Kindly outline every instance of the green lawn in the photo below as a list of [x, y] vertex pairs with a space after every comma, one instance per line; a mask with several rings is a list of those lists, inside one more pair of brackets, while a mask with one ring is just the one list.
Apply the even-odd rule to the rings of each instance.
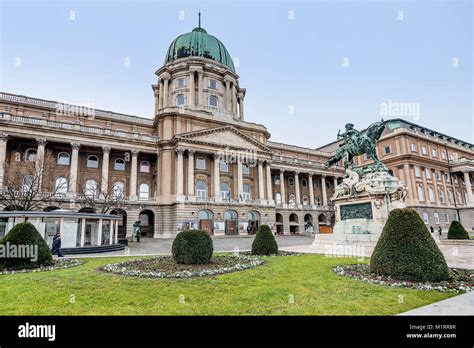
[[[184, 280], [140, 279], [99, 272], [97, 268], [108, 263], [121, 261], [127, 258], [91, 258], [83, 265], [69, 269], [39, 273], [0, 275], [0, 313], [6, 315], [387, 315], [396, 314], [453, 296], [452, 294], [376, 286], [334, 274], [331, 269], [338, 264], [357, 263], [357, 259], [341, 258], [328, 258], [321, 255], [306, 255], [268, 258], [268, 263], [255, 269], [223, 275], [212, 278], [200, 278]], [[184, 294], [184, 303], [180, 303], [180, 298]]]

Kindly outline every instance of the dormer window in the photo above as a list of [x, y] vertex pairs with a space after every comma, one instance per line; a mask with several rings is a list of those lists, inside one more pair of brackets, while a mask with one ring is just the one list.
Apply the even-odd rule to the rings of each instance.
[[216, 108], [218, 107], [218, 101], [217, 97], [213, 96], [210, 96], [209, 99], [209, 103], [208, 101], [209, 107]]
[[180, 78], [178, 79], [177, 79], [176, 83], [176, 87], [178, 88], [182, 88], [186, 86], [185, 80], [184, 78]]
[[209, 82], [209, 87], [210, 89], [214, 89], [217, 90], [217, 81], [212, 79], [210, 79]]

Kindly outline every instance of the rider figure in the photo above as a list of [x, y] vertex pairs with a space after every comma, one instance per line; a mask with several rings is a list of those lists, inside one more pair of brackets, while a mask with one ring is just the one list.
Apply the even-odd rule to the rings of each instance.
[[357, 145], [357, 140], [360, 135], [360, 132], [354, 128], [354, 124], [350, 123], [349, 123], [345, 125], [345, 132], [342, 134], [338, 133], [338, 139], [343, 138], [345, 142], [345, 144], [350, 145]]

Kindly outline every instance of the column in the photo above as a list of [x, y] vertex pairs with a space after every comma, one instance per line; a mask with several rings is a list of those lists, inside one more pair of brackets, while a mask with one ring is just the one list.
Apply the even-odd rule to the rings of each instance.
[[472, 187], [470, 179], [469, 171], [464, 171], [464, 181], [466, 186], [467, 196], [467, 205], [471, 205], [474, 203], [473, 200]]
[[415, 193], [413, 187], [413, 182], [410, 171], [409, 164], [407, 163], [406, 162], [403, 166], [404, 175], [405, 183], [407, 186], [408, 193], [407, 195], [410, 199], [414, 199], [415, 197]]
[[38, 144], [37, 149], [36, 168], [37, 171], [42, 171], [44, 167], [45, 157], [45, 152], [46, 138], [38, 137], [36, 140]]
[[326, 184], [325, 175], [322, 175], [321, 180], [322, 197], [323, 201], [323, 206], [328, 206], [327, 196], [326, 191]]
[[265, 199], [264, 186], [263, 167], [263, 160], [258, 160], [258, 183], [259, 197], [260, 201], [263, 201]]
[[237, 185], [239, 201], [240, 201], [240, 195], [242, 194], [243, 190], [243, 179], [242, 168], [242, 164], [240, 156], [237, 156]]
[[129, 193], [130, 191], [129, 198], [131, 200], [137, 200], [137, 161], [138, 153], [140, 153], [136, 150], [132, 150], [131, 152], [132, 156], [131, 165], [130, 186]]
[[231, 92], [232, 106], [232, 111], [235, 116], [237, 116], [237, 90], [234, 82]]
[[6, 161], [6, 151], [7, 147], [8, 135], [4, 133], [0, 133], [0, 192], [3, 188], [3, 185], [5, 169]]
[[99, 219], [98, 232], [98, 237], [97, 235], [98, 240], [98, 244], [99, 246], [102, 245], [102, 235], [103, 223], [103, 219]]
[[446, 181], [446, 173], [442, 173], [442, 179], [443, 189], [445, 193], [445, 200], [446, 206], [450, 206], [451, 205], [449, 196], [449, 192]]
[[163, 81], [161, 78], [159, 81], [159, 89], [158, 104], [158, 108], [160, 111], [163, 107], [163, 96], [164, 92], [163, 90], [164, 86]]
[[242, 120], [244, 120], [244, 95], [243, 93], [239, 93], [239, 118]]
[[224, 81], [225, 85], [225, 98], [224, 96], [225, 102], [225, 108], [228, 112], [232, 112], [231, 102], [230, 97], [230, 85], [231, 81], [229, 79], [225, 79]]
[[159, 99], [160, 99], [158, 90], [156, 90], [154, 91], [155, 101], [155, 116], [158, 112], [160, 107], [159, 106]]
[[214, 192], [215, 202], [219, 202], [221, 197], [220, 194], [220, 155], [218, 154], [214, 154], [214, 167], [213, 176], [214, 188]]
[[337, 177], [335, 176], [333, 177], [333, 181], [334, 191], [335, 189], [336, 188], [338, 184], [337, 183]]
[[282, 169], [280, 169], [280, 186], [281, 202], [282, 204], [286, 204], [285, 184], [284, 175], [284, 170]]
[[118, 232], [119, 224], [119, 220], [116, 220], [115, 225], [115, 244], [118, 244]]
[[176, 196], [177, 200], [181, 199], [183, 195], [183, 176], [184, 172], [183, 161], [183, 157], [184, 149], [180, 147], [176, 149], [177, 157], [176, 178]]
[[273, 204], [272, 185], [273, 183], [271, 173], [271, 161], [266, 161], [266, 176], [267, 194], [268, 204]]
[[71, 142], [72, 151], [70, 168], [69, 183], [69, 193], [74, 194], [76, 193], [77, 185], [78, 162], [80, 144], [75, 142], [73, 142], [72, 144]]
[[198, 95], [199, 105], [204, 105], [203, 99], [204, 93], [203, 94], [204, 86], [204, 82], [203, 73], [204, 72], [200, 71], [198, 73], [198, 80], [199, 78], [198, 85]]
[[86, 237], [86, 220], [87, 219], [83, 218], [81, 220], [81, 248], [85, 247], [84, 246], [84, 242]]
[[194, 107], [195, 105], [195, 90], [194, 71], [190, 71], [189, 80], [189, 105], [190, 107]]
[[114, 230], [115, 232], [114, 225], [115, 220], [114, 222], [114, 220], [110, 220], [109, 229], [110, 229], [109, 234], [109, 245], [112, 245], [113, 244]]
[[426, 168], [421, 169], [422, 168], [420, 168], [422, 180], [424, 193], [424, 202], [428, 204], [432, 203], [431, 202], [429, 195], [429, 193], [426, 180], [426, 171], [425, 173]]
[[299, 178], [299, 173], [297, 170], [295, 173], [295, 189], [296, 203], [298, 207], [301, 203], [300, 191]]
[[109, 155], [111, 150], [111, 146], [103, 146], [102, 149], [103, 149], [102, 170], [101, 191], [101, 195], [105, 195], [109, 193], [108, 181], [109, 169]]
[[169, 82], [169, 78], [170, 77], [166, 76], [164, 77], [163, 78], [163, 82], [164, 86], [163, 93], [163, 108], [169, 107], [168, 106], [169, 98], [168, 94]]
[[193, 196], [195, 195], [194, 190], [194, 154], [195, 150], [188, 150], [188, 179], [187, 192], [188, 196]]
[[313, 173], [310, 172], [308, 176], [308, 181], [309, 195], [310, 205], [312, 206], [315, 204], [314, 197], [313, 177]]

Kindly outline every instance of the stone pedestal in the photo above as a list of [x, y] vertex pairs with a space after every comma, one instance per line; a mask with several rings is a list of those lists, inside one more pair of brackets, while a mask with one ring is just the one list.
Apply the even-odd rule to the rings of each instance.
[[335, 224], [332, 234], [316, 234], [312, 248], [316, 248], [318, 252], [336, 256], [370, 256], [382, 231], [391, 210], [405, 207], [404, 201], [406, 194], [406, 188], [404, 184], [384, 170], [375, 170], [368, 169], [356, 171], [348, 170], [342, 183], [336, 187], [335, 195], [331, 198], [335, 205]]

